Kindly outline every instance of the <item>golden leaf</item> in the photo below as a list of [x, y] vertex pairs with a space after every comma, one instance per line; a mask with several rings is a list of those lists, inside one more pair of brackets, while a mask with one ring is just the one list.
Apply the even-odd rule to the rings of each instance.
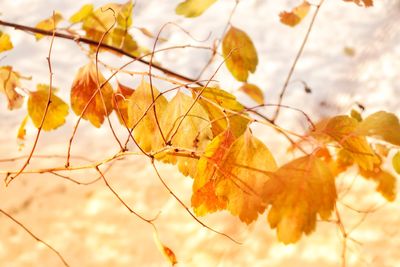
[[[128, 30], [132, 23], [132, 15], [133, 5], [132, 1], [129, 1], [124, 4], [114, 4], [116, 3], [107, 4], [99, 8], [94, 11], [82, 21], [83, 23], [82, 28], [86, 33], [86, 37], [99, 42], [107, 31], [110, 30], [103, 38], [102, 43], [119, 48], [133, 55], [137, 55], [138, 46], [133, 37], [129, 34]], [[97, 47], [91, 47], [93, 52]], [[114, 28], [110, 28], [114, 26]]]
[[370, 179], [376, 182], [377, 186], [376, 191], [380, 193], [386, 200], [390, 201], [394, 201], [396, 197], [396, 178], [391, 174], [383, 170], [379, 167], [375, 167], [372, 171], [360, 170], [360, 174], [364, 177], [368, 179]]
[[19, 149], [20, 150], [24, 147], [24, 143], [26, 134], [26, 124], [29, 118], [29, 117], [27, 114], [21, 123], [20, 126], [18, 130], [17, 136], [17, 140]]
[[[211, 126], [207, 112], [199, 103], [194, 101], [191, 97], [180, 92], [178, 92], [172, 100], [168, 104], [164, 111], [160, 121], [160, 125], [166, 140], [170, 142], [173, 147], [176, 147], [190, 150], [203, 151], [211, 139], [212, 137]], [[179, 169], [185, 176], [189, 175], [194, 177], [196, 171], [197, 159], [182, 157], [176, 157], [171, 155], [165, 156], [159, 155], [162, 160], [173, 164], [177, 163]], [[189, 109], [191, 110], [186, 116], [186, 114]]]
[[[98, 71], [98, 81], [97, 78], [95, 63], [91, 62], [90, 63], [80, 68], [73, 82], [71, 90], [71, 106], [76, 115], [80, 116], [82, 114], [82, 118], [88, 120], [96, 127], [101, 127], [105, 117], [109, 115], [112, 111], [112, 99], [113, 89], [109, 83], [104, 84], [105, 80], [102, 74]], [[101, 91], [102, 97], [100, 94], [98, 89], [102, 86]], [[86, 106], [88, 106], [83, 114], [82, 113]], [[102, 104], [104, 99], [104, 105]]]
[[13, 48], [13, 45], [10, 39], [10, 36], [7, 34], [0, 31], [0, 53], [5, 51], [10, 50]]
[[266, 203], [263, 198], [266, 184], [269, 179], [268, 173], [275, 171], [277, 167], [274, 159], [265, 145], [248, 131], [236, 139], [232, 133], [228, 130], [214, 138], [199, 161], [197, 174], [194, 180], [193, 188], [192, 205], [197, 215], [203, 215], [223, 209], [226, 209], [234, 215], [238, 216], [240, 220], [248, 224], [257, 219], [258, 215], [264, 212], [266, 208]]
[[383, 111], [379, 111], [367, 117], [357, 126], [356, 133], [367, 136], [375, 137], [398, 146], [400, 146], [400, 123], [398, 118], [394, 114]]
[[265, 104], [264, 103], [264, 95], [261, 89], [256, 85], [248, 83], [245, 83], [238, 89], [248, 95], [251, 98], [257, 103], [261, 105]]
[[[168, 103], [166, 99], [155, 87], [151, 88], [149, 84], [143, 80], [141, 83], [136, 89], [129, 98], [128, 109], [128, 124], [129, 128], [134, 127], [134, 137], [139, 146], [146, 152], [155, 151], [163, 147], [155, 141], [162, 138], [157, 124]], [[153, 90], [155, 103], [156, 114], [154, 112], [152, 105], [153, 101], [151, 90]], [[158, 116], [156, 121], [155, 114]]]
[[236, 79], [243, 82], [247, 81], [249, 73], [254, 73], [256, 69], [258, 63], [258, 59], [257, 52], [250, 37], [243, 31], [235, 27], [231, 26], [229, 30], [225, 35], [223, 39], [222, 45], [223, 55], [226, 60], [226, 65], [229, 70]]
[[342, 0], [348, 2], [353, 2], [358, 5], [360, 6], [364, 5], [365, 7], [369, 7], [373, 6], [373, 0]]
[[117, 115], [120, 122], [122, 126], [128, 125], [129, 121], [128, 107], [129, 105], [129, 97], [136, 91], [120, 83], [118, 83], [118, 85], [117, 92], [113, 94], [113, 107]]
[[[194, 99], [202, 90], [201, 98], [200, 96], [199, 102], [205, 110], [206, 110], [211, 121], [212, 127], [213, 136], [216, 136], [223, 132], [229, 128], [232, 133], [237, 137], [243, 134], [247, 127], [249, 120], [242, 116], [246, 116], [247, 114], [244, 110], [244, 106], [237, 101], [235, 96], [221, 89], [208, 87], [203, 89], [204, 88], [193, 88], [194, 92], [193, 95]], [[235, 115], [235, 112], [241, 113], [239, 115]]]
[[280, 18], [280, 21], [284, 24], [293, 27], [297, 25], [305, 18], [309, 11], [311, 6], [309, 2], [307, 1], [303, 1], [303, 3], [293, 9], [292, 11], [288, 12], [284, 11], [279, 14]]
[[92, 13], [94, 8], [93, 4], [86, 4], [82, 6], [80, 10], [72, 15], [69, 20], [72, 23], [78, 23], [83, 21], [87, 19]]
[[12, 110], [21, 107], [23, 103], [23, 96], [16, 91], [16, 88], [20, 86], [20, 78], [21, 78], [20, 74], [14, 71], [13, 70], [11, 66], [2, 66], [4, 67], [0, 67], [0, 92], [4, 93], [6, 95], [8, 102], [8, 109]]
[[392, 159], [392, 164], [395, 171], [399, 174], [400, 174], [400, 151], [398, 151], [394, 156]]
[[344, 115], [340, 115], [321, 122], [316, 125], [316, 131], [312, 135], [326, 142], [336, 141], [339, 145], [349, 153], [359, 167], [365, 170], [372, 170], [375, 163], [379, 162], [379, 160], [363, 135], [357, 133], [357, 129], [359, 122], [355, 119]]
[[163, 244], [160, 240], [157, 232], [155, 231], [154, 230], [153, 236], [155, 243], [157, 247], [161, 253], [172, 266], [173, 266], [178, 263], [177, 260], [175, 253], [168, 247]]
[[[42, 122], [46, 107], [48, 103], [49, 93], [49, 87], [46, 85], [38, 85], [38, 90], [30, 93], [28, 100], [28, 114], [36, 128], [39, 128]], [[68, 112], [69, 107], [63, 100], [58, 97], [52, 92], [50, 99], [50, 102], [42, 128], [44, 131], [48, 131], [53, 130], [59, 127], [65, 123]]]
[[296, 159], [279, 168], [268, 182], [266, 188], [266, 193], [265, 198], [272, 206], [268, 216], [269, 225], [273, 228], [277, 228], [278, 239], [286, 244], [297, 242], [301, 237], [303, 233], [310, 234], [315, 228], [318, 213], [323, 220], [329, 219], [337, 198], [334, 177], [331, 173], [329, 168], [325, 162], [312, 155]]
[[[63, 18], [60, 12], [55, 12], [55, 14], [48, 18], [39, 22], [35, 27], [43, 30], [50, 31], [54, 30], [58, 23], [62, 21], [63, 19]], [[44, 37], [42, 34], [37, 34], [39, 33], [35, 34], [36, 40], [39, 40]]]
[[177, 14], [182, 15], [186, 17], [195, 17], [199, 16], [213, 4], [218, 0], [187, 0], [183, 2], [182, 2], [177, 6], [175, 10]]

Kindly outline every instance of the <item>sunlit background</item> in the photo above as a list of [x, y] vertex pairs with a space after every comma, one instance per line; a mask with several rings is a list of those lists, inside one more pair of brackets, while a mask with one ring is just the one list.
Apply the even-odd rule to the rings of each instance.
[[[346, 113], [360, 104], [366, 108], [365, 115], [383, 109], [400, 115], [400, 0], [375, 0], [375, 7], [367, 9], [338, 0], [326, 0], [322, 8], [284, 100], [284, 104], [299, 108], [309, 114], [316, 121], [323, 117]], [[201, 218], [206, 224], [244, 243], [239, 245], [202, 227], [186, 211], [168, 192], [159, 181], [147, 158], [134, 156], [116, 162], [106, 175], [117, 192], [136, 211], [148, 219], [160, 215], [155, 222], [162, 242], [175, 252], [179, 266], [256, 266], [282, 267], [340, 266], [342, 262], [343, 239], [336, 223], [319, 222], [316, 231], [296, 244], [287, 246], [278, 243], [275, 232], [267, 224], [265, 214], [248, 227], [224, 211]], [[34, 233], [57, 249], [72, 266], [81, 267], [168, 266], [153, 240], [153, 229], [129, 213], [101, 181], [87, 186], [78, 185], [50, 174], [36, 175], [25, 174], [19, 177], [8, 187], [0, 184], [0, 207], [22, 222]], [[392, 203], [387, 203], [375, 190], [375, 184], [360, 177], [351, 171], [347, 175], [339, 178], [337, 184], [341, 198], [338, 205], [346, 229], [353, 230], [347, 242], [346, 258], [348, 267], [368, 266], [391, 267], [400, 266], [400, 205], [397, 199]], [[255, 74], [250, 77], [250, 82], [258, 84], [264, 92], [266, 103], [276, 103], [285, 78], [306, 32], [311, 16], [295, 29], [280, 24], [278, 13], [292, 7], [302, 0], [279, 1], [247, 0], [241, 2], [231, 22], [245, 31], [252, 37], [258, 52], [260, 62]], [[168, 26], [161, 35], [165, 40], [159, 47], [185, 44], [210, 45], [221, 35], [235, 2], [234, 0], [220, 0], [199, 18], [188, 19], [175, 15], [174, 10], [180, 0], [136, 0], [133, 25], [143, 27], [156, 34], [165, 23], [174, 22], [191, 32], [192, 38], [174, 26]], [[14, 267], [37, 266], [62, 266], [59, 258], [46, 247], [35, 240], [9, 219], [0, 214], [0, 266]], [[0, 55], [0, 65], [11, 65], [24, 75], [32, 76], [32, 80], [24, 83], [28, 89], [34, 89], [37, 83], [49, 83], [49, 76], [46, 59], [50, 43], [49, 37], [37, 42], [31, 34], [0, 27], [4, 31], [10, 34], [15, 47], [12, 51]], [[42, 19], [50, 16], [54, 10], [60, 11], [66, 19], [87, 2], [99, 6], [109, 1], [88, 1], [0, 0], [0, 19], [33, 26]], [[52, 60], [55, 86], [60, 89], [60, 95], [66, 102], [69, 98], [69, 90], [78, 68], [86, 64], [88, 60], [81, 48], [71, 41], [56, 39], [53, 47]], [[85, 121], [79, 128], [72, 150], [74, 164], [85, 163], [79, 156], [94, 160], [111, 156], [119, 150], [106, 125], [97, 130]], [[16, 137], [19, 125], [25, 116], [24, 110], [8, 111], [5, 97], [0, 95], [0, 159], [29, 154], [36, 132], [33, 126], [28, 126], [25, 147], [19, 152]], [[175, 71], [195, 78], [210, 58], [209, 50], [179, 49], [159, 54], [155, 60]], [[55, 131], [42, 134], [37, 150], [38, 155], [65, 155], [76, 118], [71, 111], [66, 125]], [[164, 178], [178, 196], [190, 207], [192, 180], [181, 175], [174, 166], [158, 165]], [[279, 164], [289, 161], [293, 156], [287, 153], [287, 142], [263, 126], [255, 126], [251, 129], [273, 152]], [[286, 128], [301, 132], [307, 129], [307, 122], [300, 114], [293, 111], [283, 111], [278, 123]], [[240, 86], [223, 67], [216, 76], [221, 87], [234, 93], [243, 102], [254, 105], [249, 98], [236, 90]], [[66, 160], [58, 158], [32, 159], [31, 168], [62, 166]], [[119, 67], [128, 60], [103, 53], [101, 59]], [[89, 181], [97, 177], [95, 170], [75, 173], [74, 178]], [[18, 169], [24, 161], [0, 162], [0, 170]], [[141, 45], [151, 48], [154, 42], [138, 32], [132, 31]], [[217, 57], [203, 77], [208, 78], [223, 60]], [[131, 78], [125, 77], [123, 81], [133, 86], [139, 83], [141, 77]], [[148, 70], [147, 65], [133, 64], [131, 70]], [[306, 82], [313, 92], [308, 95], [300, 81]], [[274, 109], [264, 109], [265, 114], [272, 114]], [[346, 194], [342, 194], [351, 183], [351, 190]], [[117, 134], [126, 136], [122, 128]], [[165, 84], [157, 83], [161, 90]], [[354, 55], [344, 52], [350, 49]]]

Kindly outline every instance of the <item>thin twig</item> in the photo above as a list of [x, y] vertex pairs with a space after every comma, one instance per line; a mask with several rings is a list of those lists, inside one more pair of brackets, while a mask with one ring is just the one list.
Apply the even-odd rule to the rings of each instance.
[[0, 208], [0, 213], [1, 213], [7, 217], [15, 223], [24, 230], [33, 238], [38, 242], [44, 245], [48, 248], [55, 253], [62, 262], [64, 266], [68, 267], [70, 266], [66, 261], [59, 251], [40, 238], [31, 231], [22, 223], [13, 217], [5, 211], [1, 209]]

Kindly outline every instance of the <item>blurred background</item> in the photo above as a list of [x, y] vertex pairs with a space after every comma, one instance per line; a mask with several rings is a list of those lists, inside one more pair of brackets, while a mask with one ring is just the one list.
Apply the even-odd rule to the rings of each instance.
[[[311, 115], [314, 121], [327, 116], [346, 114], [360, 104], [366, 108], [365, 115], [384, 109], [400, 116], [400, 0], [375, 0], [375, 6], [367, 9], [339, 0], [327, 0], [322, 7], [314, 28], [294, 74], [283, 103], [300, 109]], [[202, 227], [169, 194], [159, 181], [147, 158], [133, 156], [115, 162], [106, 175], [113, 187], [133, 209], [149, 219], [160, 213], [156, 222], [161, 241], [175, 252], [179, 266], [268, 266], [272, 267], [295, 266], [341, 266], [343, 241], [337, 224], [322, 222], [318, 223], [316, 232], [294, 245], [286, 246], [277, 242], [275, 231], [269, 228], [264, 215], [248, 227], [224, 211], [201, 218], [206, 224], [244, 243], [239, 245]], [[101, 181], [87, 186], [78, 185], [50, 174], [27, 174], [19, 177], [10, 186], [0, 185], [0, 207], [22, 222], [34, 233], [57, 249], [72, 266], [92, 267], [115, 266], [169, 266], [153, 241], [153, 229], [128, 212]], [[387, 203], [375, 190], [375, 184], [360, 177], [351, 171], [336, 181], [340, 193], [353, 183], [350, 192], [343, 195], [338, 205], [345, 227], [353, 230], [347, 245], [347, 266], [400, 266], [400, 206], [397, 199], [392, 203]], [[247, 0], [240, 3], [231, 23], [249, 33], [257, 49], [260, 63], [255, 74], [248, 80], [258, 85], [264, 91], [266, 103], [276, 103], [284, 81], [309, 25], [310, 15], [296, 29], [280, 24], [278, 14], [298, 4], [299, 0], [283, 1]], [[174, 26], [167, 27], [161, 36], [167, 40], [157, 47], [186, 44], [210, 45], [221, 35], [235, 2], [231, 0], [219, 0], [199, 18], [188, 19], [175, 15], [174, 9], [180, 1], [137, 0], [135, 4], [133, 26], [144, 27], [155, 35], [166, 22], [175, 22], [191, 33], [199, 43]], [[4, 216], [0, 215], [0, 266], [63, 266], [57, 256]], [[37, 42], [31, 34], [1, 27], [2, 31], [10, 33], [15, 49], [0, 56], [0, 65], [10, 65], [26, 76], [32, 76], [32, 80], [23, 84], [32, 91], [38, 83], [48, 83], [49, 77], [46, 59], [50, 43], [49, 37]], [[54, 10], [60, 11], [66, 19], [84, 4], [69, 1], [21, 0], [1, 0], [0, 5], [0, 19], [30, 26], [51, 15]], [[119, 151], [107, 125], [97, 130], [85, 121], [80, 126], [72, 148], [73, 164], [83, 164], [88, 160], [99, 160]], [[56, 39], [53, 46], [52, 59], [54, 77], [53, 84], [60, 89], [59, 95], [68, 102], [71, 84], [78, 69], [89, 60], [74, 42]], [[28, 124], [25, 148], [19, 150], [16, 137], [19, 126], [25, 115], [26, 109], [8, 111], [5, 96], [0, 95], [0, 159], [29, 154], [37, 130]], [[180, 49], [158, 54], [156, 60], [166, 67], [190, 77], [196, 77], [211, 56], [209, 51], [195, 49]], [[71, 110], [66, 125], [54, 131], [42, 133], [37, 150], [38, 155], [65, 155], [76, 118]], [[174, 166], [158, 164], [161, 174], [177, 195], [190, 207], [192, 179], [183, 177]], [[272, 151], [280, 165], [290, 160], [285, 140], [263, 127], [255, 126], [251, 129]], [[235, 94], [242, 102], [255, 105], [249, 98], [237, 90], [240, 86], [223, 67], [216, 76], [221, 87]], [[307, 123], [301, 115], [292, 111], [282, 111], [278, 123], [286, 128], [301, 132], [307, 129]], [[34, 158], [29, 168], [61, 166], [66, 162], [64, 158]], [[94, 171], [75, 172], [73, 177], [82, 181], [91, 181], [99, 175]], [[119, 66], [128, 60], [104, 53], [100, 57], [106, 62]], [[134, 38], [145, 47], [151, 48], [154, 41], [133, 30]], [[19, 169], [24, 161], [0, 162], [0, 170]], [[218, 56], [203, 77], [208, 78], [222, 61]], [[141, 80], [124, 77], [123, 82], [134, 87]], [[139, 71], [148, 69], [145, 65], [134, 64], [129, 69]], [[98, 7], [109, 1], [85, 1]], [[301, 81], [305, 81], [313, 93], [306, 93]], [[263, 113], [272, 114], [273, 110], [266, 108]], [[376, 209], [367, 215], [361, 211]], [[122, 128], [117, 134], [126, 136]], [[165, 84], [156, 83], [161, 90]], [[114, 114], [111, 121], [117, 121]]]

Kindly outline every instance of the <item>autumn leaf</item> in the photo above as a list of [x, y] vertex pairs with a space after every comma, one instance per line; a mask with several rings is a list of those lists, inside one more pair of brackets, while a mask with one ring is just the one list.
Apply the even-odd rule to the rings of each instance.
[[360, 6], [364, 5], [365, 7], [369, 7], [373, 6], [373, 0], [342, 0], [348, 2], [353, 2], [358, 5]]
[[272, 207], [268, 215], [268, 220], [271, 227], [277, 229], [278, 239], [285, 244], [294, 243], [300, 239], [303, 233], [308, 235], [315, 229], [317, 217], [317, 213], [324, 220], [328, 220], [334, 208], [337, 197], [334, 178], [325, 162], [315, 156], [311, 155], [296, 159], [279, 168], [268, 182], [266, 186], [266, 193], [265, 197]]
[[279, 14], [280, 18], [280, 21], [284, 24], [293, 27], [297, 25], [305, 18], [309, 11], [311, 6], [309, 2], [307, 1], [303, 1], [303, 3], [293, 9], [292, 11], [288, 12], [284, 11]]
[[352, 108], [350, 115], [351, 117], [355, 119], [359, 122], [360, 122], [364, 119], [362, 119], [362, 115], [357, 111], [353, 109]]
[[129, 98], [134, 92], [134, 90], [120, 83], [118, 83], [117, 93], [113, 93], [113, 107], [116, 112], [116, 113], [121, 124], [121, 125], [125, 126], [125, 124], [128, 124], [129, 120], [128, 110], [129, 102]]
[[161, 242], [157, 232], [156, 229], [153, 233], [154, 242], [161, 253], [171, 265], [172, 266], [173, 266], [178, 263], [177, 260], [175, 253], [168, 247]]
[[263, 198], [266, 184], [269, 179], [268, 173], [275, 171], [277, 167], [274, 159], [265, 145], [248, 131], [236, 139], [232, 133], [228, 130], [214, 138], [199, 161], [197, 174], [194, 180], [193, 188], [192, 205], [196, 214], [200, 216], [223, 209], [230, 211], [233, 215], [238, 216], [240, 220], [248, 224], [257, 219], [258, 215], [264, 212], [266, 208], [266, 203]]
[[[40, 127], [42, 123], [43, 117], [45, 113], [46, 107], [48, 103], [49, 93], [49, 88], [47, 85], [39, 84], [37, 87], [37, 91], [30, 93], [28, 100], [28, 114], [36, 128]], [[65, 123], [65, 119], [68, 114], [69, 107], [63, 100], [58, 97], [52, 92], [50, 99], [50, 104], [47, 111], [45, 119], [41, 128], [45, 131], [53, 130], [59, 127]]]
[[16, 88], [20, 86], [20, 78], [21, 78], [20, 74], [14, 71], [13, 70], [11, 66], [2, 66], [4, 67], [0, 67], [0, 92], [4, 93], [6, 95], [8, 102], [8, 109], [12, 110], [21, 107], [23, 103], [23, 96], [16, 91]]
[[398, 118], [394, 114], [383, 111], [379, 111], [365, 118], [357, 127], [356, 132], [362, 135], [374, 137], [380, 139], [398, 146], [400, 146], [400, 123]]
[[213, 4], [218, 0], [187, 0], [183, 2], [182, 2], [177, 6], [175, 10], [177, 14], [182, 15], [186, 17], [195, 17], [199, 16]]
[[260, 105], [263, 105], [264, 103], [264, 95], [261, 89], [256, 85], [248, 83], [244, 83], [239, 89], [239, 91], [241, 91], [248, 95], [251, 98], [257, 103]]
[[360, 174], [364, 177], [368, 179], [370, 179], [376, 182], [377, 186], [376, 191], [380, 193], [386, 200], [390, 201], [394, 201], [396, 197], [396, 179], [393, 175], [388, 172], [383, 170], [379, 167], [375, 167], [372, 171], [360, 170]]
[[396, 174], [400, 174], [400, 151], [398, 151], [394, 156], [392, 159], [392, 163], [394, 170], [398, 173]]
[[[229, 128], [232, 133], [237, 137], [243, 134], [246, 129], [249, 122], [249, 119], [242, 117], [248, 115], [244, 110], [244, 106], [237, 101], [235, 96], [225, 91], [218, 88], [214, 88], [210, 87], [204, 88], [200, 87], [198, 88], [192, 88], [193, 92], [193, 98], [196, 98], [199, 93], [202, 92], [200, 97], [199, 102], [205, 110], [206, 110], [211, 121], [213, 136], [216, 136], [223, 132]], [[235, 115], [236, 112], [241, 114]]]
[[10, 50], [13, 48], [13, 45], [10, 39], [10, 36], [7, 34], [0, 31], [0, 53], [5, 51]]
[[[88, 120], [96, 127], [101, 127], [105, 117], [109, 115], [112, 111], [112, 99], [113, 89], [109, 83], [104, 83], [105, 79], [99, 70], [97, 81], [96, 67], [94, 63], [90, 61], [90, 63], [80, 68], [73, 82], [70, 95], [71, 99], [71, 107], [75, 114], [79, 116], [82, 115], [82, 118]], [[102, 86], [101, 91], [106, 109], [104, 109], [102, 98], [100, 94], [99, 86]], [[87, 105], [87, 107], [84, 113], [82, 113]]]
[[[212, 137], [211, 127], [208, 115], [205, 109], [197, 102], [189, 96], [179, 91], [163, 111], [160, 123], [161, 128], [167, 141], [174, 147], [190, 150], [203, 151]], [[185, 176], [189, 175], [194, 178], [196, 171], [197, 159], [182, 157], [176, 157], [171, 155], [165, 156], [158, 155], [162, 160], [173, 164], [177, 163], [179, 169]], [[190, 112], [186, 115], [186, 114], [190, 108]]]
[[[132, 23], [132, 15], [133, 5], [132, 1], [129, 1], [124, 4], [117, 4], [115, 3], [107, 4], [93, 11], [84, 19], [82, 19], [82, 28], [86, 33], [86, 37], [95, 41], [99, 41], [102, 40], [102, 43], [115, 47], [120, 48], [124, 51], [136, 56], [137, 54], [138, 47], [136, 42], [129, 33], [128, 30]], [[98, 47], [91, 47], [93, 52]]]
[[[63, 19], [61, 13], [57, 12], [55, 12], [55, 14], [48, 18], [39, 22], [35, 27], [43, 30], [50, 31], [54, 30], [58, 23], [62, 21]], [[35, 34], [36, 40], [39, 40], [44, 37], [42, 34], [37, 33]]]
[[29, 115], [26, 115], [22, 122], [21, 122], [20, 126], [18, 130], [17, 137], [17, 141], [19, 150], [23, 150], [22, 149], [24, 146], [25, 139], [26, 133], [26, 125], [28, 121], [29, 117]]
[[82, 6], [81, 9], [70, 17], [69, 20], [72, 23], [78, 23], [83, 21], [87, 19], [92, 13], [94, 8], [93, 4], [86, 4]]
[[225, 35], [223, 39], [222, 45], [223, 55], [226, 60], [226, 65], [229, 70], [235, 78], [239, 81], [246, 82], [248, 78], [249, 72], [254, 73], [256, 69], [258, 63], [258, 59], [257, 52], [250, 37], [243, 31], [235, 27], [231, 26], [229, 30]]
[[357, 129], [359, 122], [355, 119], [344, 115], [340, 115], [323, 121], [316, 125], [316, 131], [311, 134], [318, 139], [320, 139], [326, 142], [336, 141], [339, 145], [349, 153], [359, 167], [365, 170], [372, 170], [375, 163], [379, 162], [379, 160], [363, 135], [357, 133]]
[[[157, 123], [160, 119], [166, 107], [168, 102], [166, 99], [155, 87], [151, 88], [150, 84], [142, 80], [139, 86], [135, 90], [129, 98], [128, 109], [128, 127], [130, 128], [134, 127], [134, 137], [139, 146], [146, 152], [155, 151], [163, 147], [155, 141], [161, 139], [161, 135]], [[156, 114], [155, 114], [152, 106], [153, 100], [151, 91], [152, 89], [154, 93]], [[155, 115], [157, 115], [157, 121]]]

